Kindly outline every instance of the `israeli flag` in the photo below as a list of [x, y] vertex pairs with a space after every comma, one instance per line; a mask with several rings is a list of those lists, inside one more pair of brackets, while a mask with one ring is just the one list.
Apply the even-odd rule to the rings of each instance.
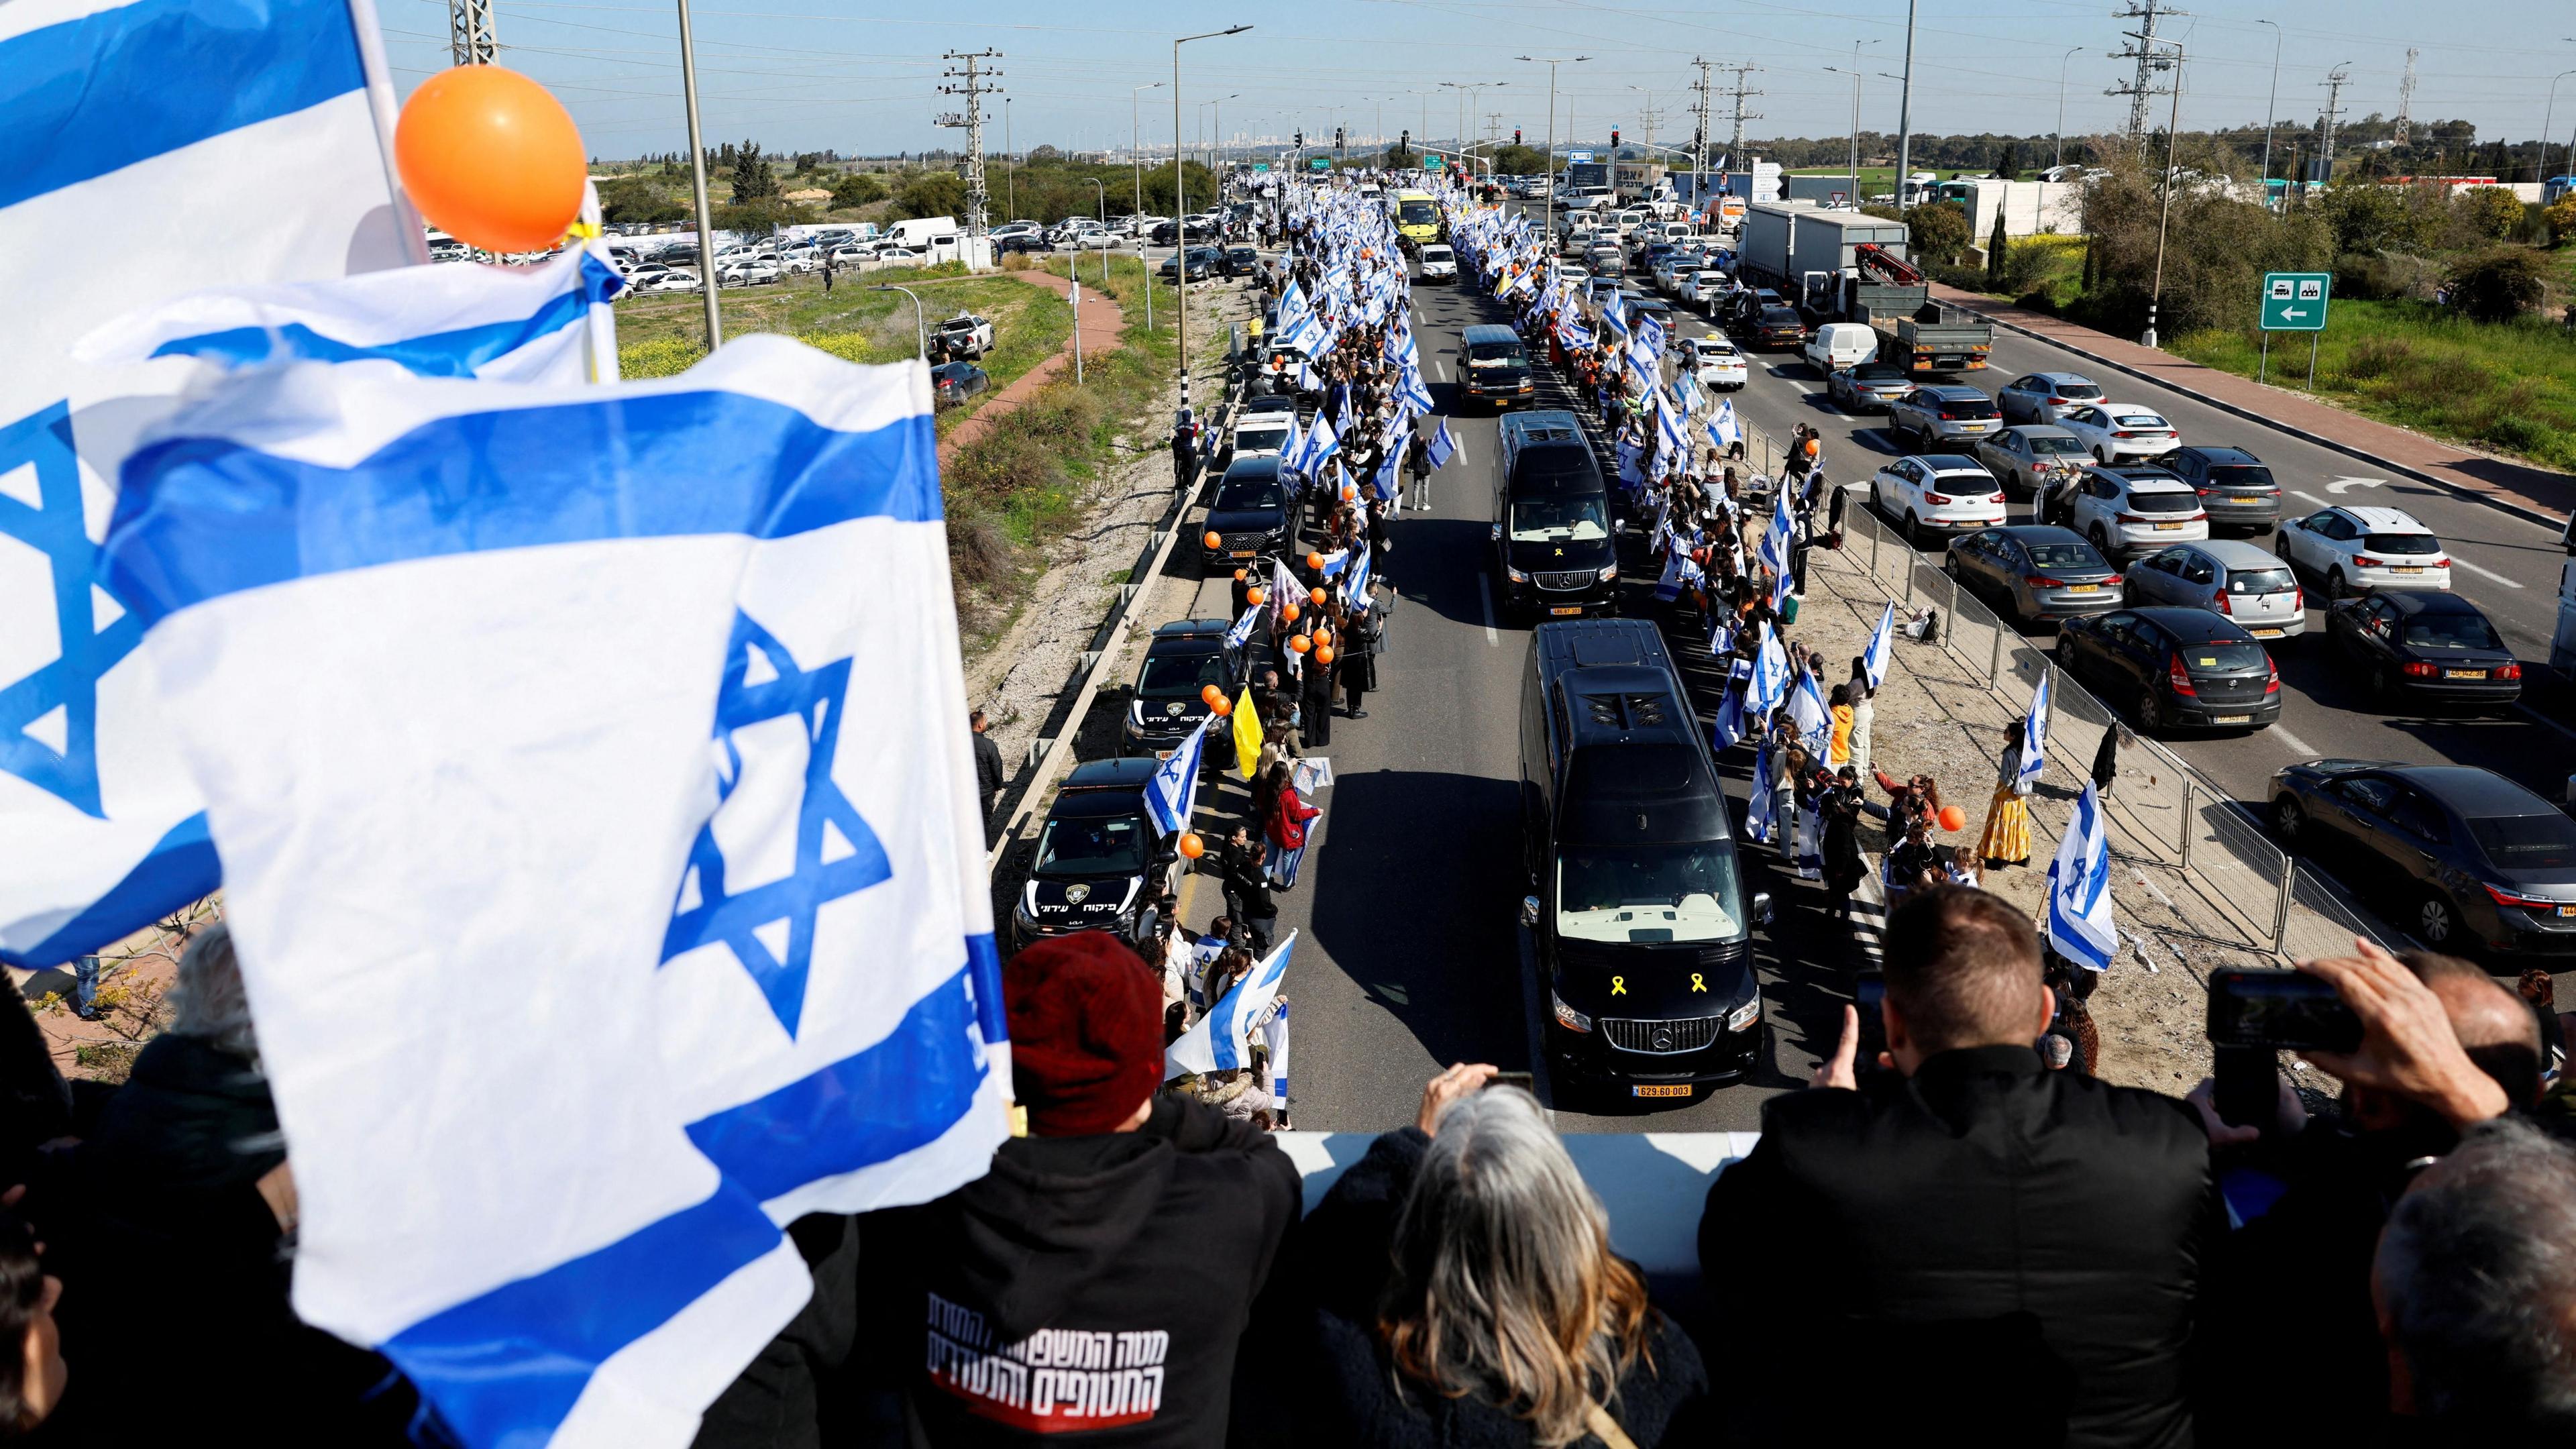
[[1748, 714], [1757, 722], [1764, 720], [1786, 700], [1788, 666], [1785, 650], [1767, 623], [1762, 625], [1747, 694]]
[[2049, 871], [2048, 911], [2043, 928], [2046, 939], [2060, 954], [2096, 972], [2107, 970], [2119, 945], [2113, 912], [2108, 835], [2096, 789], [2088, 780]]
[[1591, 330], [1569, 312], [1560, 315], [1557, 325], [1558, 336], [1563, 346], [1571, 350], [1585, 349], [1594, 345], [1594, 337]]
[[1789, 690], [1787, 704], [1789, 716], [1811, 753], [1821, 760], [1830, 733], [1830, 715], [1815, 675], [1811, 671], [1799, 670], [1796, 681]]
[[1757, 558], [1777, 575], [1785, 575], [1789, 572], [1794, 538], [1794, 520], [1786, 488], [1776, 491], [1772, 518], [1757, 545]]
[[1706, 430], [1713, 443], [1722, 451], [1741, 441], [1741, 430], [1730, 398], [1719, 401], [1716, 411], [1706, 425]]
[[1319, 358], [1330, 351], [1334, 340], [1331, 332], [1320, 318], [1310, 312], [1301, 315], [1281, 330], [1278, 340], [1280, 345], [1296, 351], [1308, 358]]
[[1891, 661], [1894, 632], [1895, 604], [1891, 601], [1885, 605], [1881, 619], [1875, 628], [1862, 657], [1868, 685], [1874, 690], [1882, 685]]
[[1636, 329], [1635, 347], [1645, 352], [1650, 360], [1659, 360], [1664, 352], [1667, 340], [1667, 330], [1659, 318], [1650, 313], [1639, 320]]
[[1298, 471], [1310, 477], [1319, 477], [1324, 463], [1340, 452], [1339, 438], [1330, 417], [1320, 411], [1306, 435], [1304, 453], [1297, 466]]
[[1793, 593], [1794, 578], [1790, 573], [1783, 571], [1772, 576], [1768, 602], [1775, 613], [1785, 612], [1786, 606]]
[[450, 265], [369, 273], [325, 282], [268, 284], [195, 293], [120, 319], [90, 335], [76, 349], [85, 362], [130, 363], [183, 355], [226, 368], [300, 360], [335, 362], [387, 360], [423, 376], [522, 382], [615, 381], [616, 361], [609, 305], [627, 284], [608, 263], [586, 249], [575, 249], [538, 268]]
[[2050, 720], [2050, 685], [2054, 670], [2043, 671], [2035, 687], [2029, 712], [2026, 716], [2022, 752], [2017, 779], [2019, 793], [2028, 793], [2044, 770], [2046, 762], [2046, 741]]
[[1355, 561], [1341, 585], [1342, 596], [1353, 613], [1366, 612], [1372, 605], [1371, 585], [1373, 569], [1373, 554], [1364, 546], [1359, 549]]
[[1204, 1073], [1247, 1067], [1246, 1042], [1278, 995], [1298, 933], [1294, 930], [1212, 1005], [1204, 1017], [1171, 1043], [1166, 1052], [1166, 1081], [1190, 1073]]
[[[932, 1199], [983, 1173], [1003, 1133], [1008, 1060], [936, 466], [930, 380], [919, 363], [858, 368], [779, 336], [747, 335], [680, 377], [614, 386], [494, 386], [364, 366], [290, 365], [222, 378], [145, 436], [124, 467], [101, 570], [139, 628], [167, 725], [206, 803], [270, 1088], [294, 1155], [303, 1213], [292, 1299], [302, 1319], [390, 1356], [468, 1446], [686, 1444], [702, 1410], [807, 1300], [812, 1279], [781, 1223]], [[508, 982], [506, 1009], [462, 983]]]
[[1746, 831], [1749, 838], [1762, 844], [1776, 844], [1777, 838], [1775, 792], [1771, 784], [1770, 762], [1772, 743], [1766, 732], [1757, 742], [1757, 751], [1751, 775], [1746, 820]]
[[217, 888], [222, 878], [202, 808], [137, 653], [144, 623], [95, 568], [119, 465], [138, 428], [170, 410], [193, 369], [186, 363], [77, 367], [70, 349], [103, 320], [201, 289], [342, 276], [428, 260], [419, 221], [389, 182], [394, 96], [375, 26], [355, 23], [347, 0], [88, 0], [0, 5], [0, 296], [8, 298], [7, 352], [0, 362], [0, 962], [42, 968], [96, 951]]
[[1201, 765], [1205, 738], [1219, 718], [1211, 712], [1159, 766], [1146, 784], [1147, 815], [1161, 836], [1174, 836], [1187, 831], [1193, 816], [1196, 789], [1202, 774]]
[[1681, 410], [1668, 399], [1658, 397], [1657, 411], [1663, 456], [1672, 461], [1671, 466], [1677, 469], [1689, 451], [1688, 436], [1683, 423]]
[[1700, 583], [1704, 577], [1697, 563], [1689, 557], [1687, 551], [1677, 547], [1668, 556], [1667, 565], [1656, 587], [1655, 596], [1661, 602], [1671, 602], [1677, 599], [1682, 589]]
[[1630, 330], [1625, 313], [1625, 305], [1621, 294], [1615, 292], [1608, 293], [1599, 313], [1600, 319], [1611, 328], [1624, 334]]
[[1410, 405], [1420, 412], [1430, 412], [1433, 406], [1433, 400], [1418, 368], [1408, 365], [1400, 373], [1397, 395], [1398, 401]]
[[1372, 479], [1372, 491], [1379, 500], [1391, 503], [1397, 498], [1400, 486], [1399, 472], [1402, 456], [1399, 451], [1387, 450]]
[[1712, 749], [1721, 753], [1740, 740], [1746, 732], [1742, 690], [1728, 689], [1725, 694], [1712, 725]]
[[1253, 605], [1247, 607], [1242, 616], [1225, 635], [1225, 644], [1228, 649], [1240, 649], [1248, 643], [1263, 611], [1263, 605]]

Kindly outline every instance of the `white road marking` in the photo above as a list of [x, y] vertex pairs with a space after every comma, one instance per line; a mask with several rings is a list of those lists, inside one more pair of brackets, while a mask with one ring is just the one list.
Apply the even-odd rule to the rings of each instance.
[[2452, 567], [2463, 569], [2498, 584], [2518, 590], [2524, 588], [2524, 584], [2469, 561], [2459, 555], [2455, 549], [2448, 553]]
[[1468, 447], [1466, 442], [1453, 433], [1452, 437], [1453, 457], [1462, 460], [1468, 458]]
[[1499, 640], [1495, 622], [1495, 613], [1487, 574], [1479, 572], [1478, 582], [1483, 611], [1485, 640], [1489, 646], [1498, 646]]
[[1435, 376], [1444, 382], [1447, 378], [1445, 362], [1435, 357], [1432, 364]]
[[2328, 493], [2340, 495], [2354, 488], [2375, 488], [2384, 486], [2386, 480], [2374, 478], [2342, 477], [2329, 482], [2326, 486]]
[[2296, 754], [2304, 758], [2320, 758], [2322, 753], [2280, 724], [2276, 723], [2267, 729], [2267, 734], [2285, 744]]

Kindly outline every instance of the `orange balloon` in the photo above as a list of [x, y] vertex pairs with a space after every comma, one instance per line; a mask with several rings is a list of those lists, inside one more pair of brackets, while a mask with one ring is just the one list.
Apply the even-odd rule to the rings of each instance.
[[1297, 621], [1301, 614], [1301, 610], [1296, 602], [1292, 599], [1284, 603], [1280, 612], [1286, 622], [1293, 623]]
[[1185, 858], [1197, 859], [1204, 855], [1205, 846], [1201, 837], [1195, 833], [1182, 833], [1178, 843], [1178, 849]]
[[1212, 708], [1224, 699], [1223, 691], [1213, 683], [1203, 687], [1201, 696], [1203, 701]]
[[[1205, 547], [1212, 550], [1221, 548], [1223, 544], [1222, 536], [1212, 530], [1204, 535], [1203, 540]], [[1243, 577], [1242, 571], [1238, 571], [1236, 577]]]
[[1967, 822], [1966, 812], [1958, 805], [1949, 805], [1943, 807], [1939, 813], [1939, 822], [1943, 830], [1956, 833], [1963, 830]]
[[518, 72], [494, 65], [468, 65], [447, 69], [419, 86], [401, 110], [395, 141], [396, 162], [405, 190], [430, 223], [469, 245], [493, 252], [527, 251], [552, 246], [577, 219], [584, 196], [587, 154], [571, 116], [545, 88]]
[[1335, 651], [1328, 645], [1318, 645], [1314, 651], [1314, 657], [1320, 664], [1329, 665], [1333, 662]]
[[1291, 636], [1290, 644], [1291, 650], [1302, 654], [1309, 652], [1312, 647], [1310, 637], [1303, 635]]
[[1244, 581], [1247, 577], [1247, 570], [1241, 568], [1234, 570], [1233, 575], [1234, 580], [1238, 582]]
[[1310, 588], [1310, 601], [1319, 606], [1325, 603], [1328, 596], [1326, 591], [1320, 587]]
[[1321, 570], [1324, 560], [1320, 552], [1310, 552], [1306, 560], [1309, 570]]
[[1311, 632], [1312, 636], [1318, 645], [1331, 643], [1332, 635], [1330, 629], [1319, 623]]
[[1219, 718], [1229, 717], [1233, 707], [1232, 702], [1221, 695], [1211, 705], [1212, 713]]
[[1257, 587], [1247, 590], [1246, 598], [1248, 605], [1257, 606], [1264, 604], [1266, 597], [1265, 591], [1260, 588]]

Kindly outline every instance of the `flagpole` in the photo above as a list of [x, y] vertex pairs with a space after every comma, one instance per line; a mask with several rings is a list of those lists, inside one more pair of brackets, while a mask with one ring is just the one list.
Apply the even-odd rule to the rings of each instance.
[[691, 154], [691, 171], [708, 352], [712, 353], [721, 345], [721, 325], [714, 260], [713, 223], [710, 207], [694, 63], [693, 35], [688, 0], [677, 0], [677, 7], [687, 133]]

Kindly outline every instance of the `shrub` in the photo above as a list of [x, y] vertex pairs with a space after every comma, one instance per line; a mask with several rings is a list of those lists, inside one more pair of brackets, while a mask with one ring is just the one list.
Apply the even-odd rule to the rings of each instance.
[[2412, 359], [2413, 349], [2410, 341], [2399, 337], [2374, 336], [2365, 338], [2353, 347], [2342, 368], [2344, 375], [2357, 379], [2373, 379], [2398, 373]]
[[2054, 314], [2057, 306], [2053, 292], [2046, 288], [2041, 288], [2030, 291], [2018, 298], [2016, 305], [2031, 310]]
[[700, 342], [685, 338], [671, 337], [628, 343], [620, 347], [620, 372], [624, 379], [637, 380], [672, 376], [684, 371], [705, 355], [705, 349]]
[[863, 207], [883, 199], [886, 194], [885, 187], [872, 175], [853, 172], [844, 175], [834, 183], [831, 205], [834, 209]]
[[2576, 191], [2571, 191], [2544, 209], [2542, 213], [2550, 228], [2555, 244], [2563, 245], [2576, 240]]
[[2454, 201], [2453, 208], [2463, 229], [2476, 238], [2489, 242], [2505, 240], [2524, 219], [2524, 205], [2509, 190], [2501, 186], [2480, 186], [2463, 190]]
[[2494, 323], [2506, 322], [2541, 303], [2545, 289], [2543, 272], [2536, 256], [2526, 248], [2504, 247], [2463, 259], [2453, 266], [2448, 276], [2451, 304], [2476, 320]]
[[1971, 243], [1971, 229], [1965, 209], [1955, 203], [1944, 202], [1910, 208], [1905, 214], [1913, 256], [1919, 264], [1948, 264], [1955, 262]]

